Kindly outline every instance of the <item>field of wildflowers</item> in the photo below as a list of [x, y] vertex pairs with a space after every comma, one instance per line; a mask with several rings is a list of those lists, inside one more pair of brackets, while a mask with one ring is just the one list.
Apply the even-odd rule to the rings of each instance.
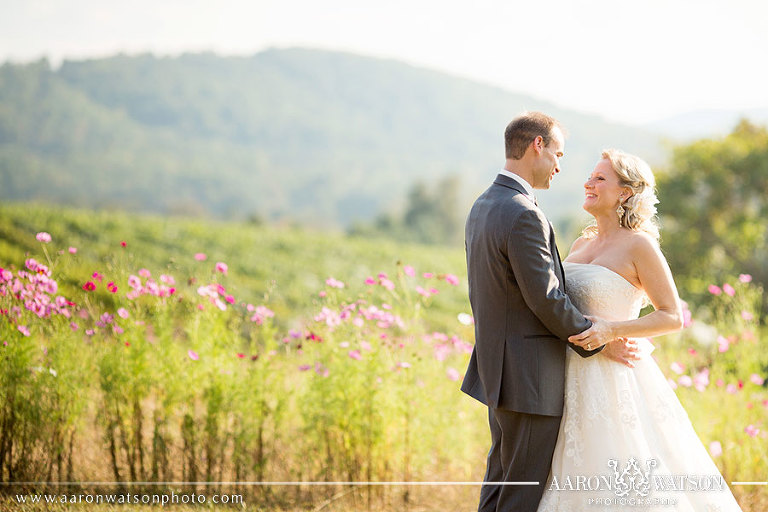
[[[0, 210], [0, 482], [28, 482], [2, 488], [8, 494], [46, 487], [32, 482], [148, 482], [174, 482], [199, 482], [161, 486], [175, 489], [243, 492], [254, 505], [286, 509], [395, 507], [418, 505], [421, 493], [407, 487], [291, 486], [245, 486], [235, 482], [274, 481], [481, 481], [489, 440], [484, 409], [457, 390], [472, 348], [473, 334], [461, 248], [424, 247], [285, 229], [76, 211], [29, 205], [5, 205]], [[699, 435], [729, 481], [768, 481], [768, 355], [760, 345], [766, 334], [760, 322], [762, 290], [744, 274], [708, 290], [718, 299], [709, 311], [691, 306], [683, 332], [655, 339], [654, 355], [686, 407]], [[745, 510], [764, 510], [767, 503], [765, 486], [733, 487]], [[478, 489], [447, 490], [453, 509], [473, 509]]]

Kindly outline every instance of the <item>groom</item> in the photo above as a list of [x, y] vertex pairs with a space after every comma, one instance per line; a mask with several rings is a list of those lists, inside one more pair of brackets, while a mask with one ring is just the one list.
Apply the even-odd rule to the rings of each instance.
[[[552, 227], [537, 205], [532, 189], [549, 189], [552, 178], [560, 171], [559, 162], [564, 150], [564, 137], [561, 125], [553, 118], [537, 111], [520, 115], [508, 125], [505, 132], [506, 164], [492, 185], [476, 200], [467, 219], [465, 237], [470, 301], [475, 320], [475, 345], [461, 390], [488, 406], [492, 444], [488, 455], [485, 482], [538, 482], [538, 485], [482, 485], [479, 512], [535, 512], [544, 490], [563, 412], [567, 338], [593, 325], [572, 304], [564, 292], [565, 279]], [[589, 351], [570, 344], [582, 357], [589, 357], [601, 350]], [[594, 325], [600, 330], [601, 320]]]

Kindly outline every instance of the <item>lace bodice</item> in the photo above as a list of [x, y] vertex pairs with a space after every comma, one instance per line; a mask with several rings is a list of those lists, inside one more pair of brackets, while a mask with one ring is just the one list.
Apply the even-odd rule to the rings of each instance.
[[624, 277], [605, 267], [594, 264], [575, 263], [565, 261], [564, 266], [566, 277], [566, 289], [569, 297], [576, 307], [585, 315], [595, 315], [607, 320], [624, 320], [637, 318], [647, 299], [645, 293], [628, 282]]

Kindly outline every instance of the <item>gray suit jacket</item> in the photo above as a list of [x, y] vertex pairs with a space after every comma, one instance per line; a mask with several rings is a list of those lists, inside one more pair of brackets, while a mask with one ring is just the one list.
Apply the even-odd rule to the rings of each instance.
[[[495, 181], [474, 203], [466, 223], [465, 238], [470, 301], [475, 321], [475, 345], [461, 390], [490, 407], [532, 414], [562, 416], [564, 398], [565, 358], [569, 336], [586, 330], [591, 324], [576, 308], [565, 294], [565, 279], [552, 227], [543, 213], [524, 192], [522, 186], [509, 177], [498, 175]], [[600, 351], [590, 352], [571, 345], [583, 358]]]

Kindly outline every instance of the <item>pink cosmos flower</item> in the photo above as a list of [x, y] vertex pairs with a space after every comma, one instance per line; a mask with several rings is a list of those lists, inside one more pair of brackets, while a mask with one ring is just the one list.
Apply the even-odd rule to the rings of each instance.
[[312, 368], [311, 365], [308, 365], [304, 364], [306, 365], [301, 365], [297, 368], [301, 371], [306, 371]]
[[708, 287], [709, 294], [710, 293], [717, 296], [721, 294], [722, 292], [721, 288], [716, 285], [712, 284]]
[[187, 353], [189, 358], [195, 361], [199, 360], [199, 355], [194, 351], [190, 349]]
[[380, 284], [385, 288], [390, 291], [394, 290], [395, 286], [393, 282], [386, 278], [381, 278]]
[[434, 275], [433, 273], [427, 272], [425, 273], [423, 273], [423, 278], [427, 279], [431, 279]]
[[741, 313], [741, 316], [743, 320], [748, 321], [752, 321], [754, 318], [753, 314], [745, 310], [744, 309]]
[[171, 275], [162, 274], [160, 277], [160, 281], [168, 285], [174, 285], [176, 284], [174, 279]]
[[86, 291], [94, 291], [96, 288], [96, 284], [91, 281], [89, 281], [85, 283], [82, 288]]
[[746, 427], [745, 427], [744, 431], [751, 437], [755, 437], [759, 435], [760, 431], [758, 428], [751, 424]]
[[128, 285], [135, 290], [140, 290], [142, 287], [141, 279], [137, 276], [133, 275], [130, 275], [128, 279]]
[[459, 278], [456, 276], [452, 274], [446, 274], [445, 279], [446, 282], [454, 286], [458, 285], [459, 283]]
[[261, 305], [255, 308], [255, 314], [251, 317], [251, 321], [256, 323], [258, 325], [262, 325], [267, 318], [272, 318], [275, 316], [274, 312], [265, 306]]
[[94, 272], [92, 275], [92, 277], [100, 282], [102, 282], [103, 278], [103, 275], [99, 274], [98, 272]]
[[326, 281], [326, 285], [331, 286], [329, 287], [337, 288], [341, 289], [345, 287], [344, 283], [332, 277], [329, 277]]
[[318, 363], [315, 364], [315, 372], [319, 375], [323, 377], [328, 377], [329, 375], [329, 370], [323, 365], [318, 362]]
[[412, 266], [408, 265], [405, 265], [404, 268], [404, 274], [410, 277], [414, 277], [415, 275], [415, 270]]
[[682, 375], [678, 380], [678, 384], [684, 387], [690, 387], [694, 384], [690, 376], [686, 375]]
[[78, 330], [79, 327], [77, 323], [73, 322], [70, 323], [70, 328], [74, 331]]
[[225, 275], [229, 274], [228, 273], [228, 267], [226, 263], [222, 262], [217, 262], [215, 266], [215, 270], [222, 273]]
[[69, 253], [72, 254], [76, 254], [77, 252], [77, 248], [73, 247], [69, 247], [68, 250]]
[[721, 456], [723, 452], [721, 443], [718, 441], [714, 441], [710, 443], [709, 448], [710, 455], [714, 458]]
[[118, 289], [118, 287], [113, 283], [115, 282], [109, 282], [107, 286], [107, 289], [112, 293], [116, 293]]
[[151, 274], [149, 270], [145, 268], [143, 268], [138, 271], [139, 276], [146, 278], [152, 277], [151, 276]]
[[372, 346], [366, 341], [361, 341], [360, 346], [361, 344], [361, 348], [367, 351], [371, 351], [372, 350]]
[[422, 287], [421, 286], [417, 286], [415, 289], [416, 292], [425, 297], [430, 297], [430, 293]]
[[372, 277], [368, 277], [365, 281], [365, 284], [368, 285], [374, 285], [378, 282]]
[[673, 362], [670, 366], [671, 370], [679, 375], [683, 373], [685, 369], [684, 365], [678, 362]]
[[683, 302], [683, 328], [686, 328], [690, 326], [693, 322], [692, 315], [691, 311], [687, 308], [687, 303]]
[[348, 356], [353, 359], [356, 360], [361, 360], [362, 358], [361, 352], [358, 350], [352, 350], [348, 352]]
[[736, 385], [732, 384], [728, 384], [726, 387], [726, 392], [730, 394], [736, 394], [738, 391], [738, 389]]
[[739, 281], [742, 283], [748, 283], [752, 281], [752, 276], [748, 274], [740, 274], [739, 277]]
[[764, 383], [764, 378], [757, 374], [753, 373], [750, 377], [750, 381], [755, 384], [761, 387]]
[[728, 351], [730, 345], [729, 340], [721, 335], [717, 337], [718, 347], [718, 351], [721, 353]]
[[36, 236], [37, 241], [38, 241], [42, 243], [50, 243], [52, 239], [50, 234], [46, 232], [38, 232]]
[[241, 359], [245, 358], [245, 354], [241, 353], [237, 353], [236, 356]]
[[701, 392], [705, 391], [710, 382], [709, 377], [709, 369], [705, 368], [694, 376], [693, 381], [694, 386], [697, 391]]
[[449, 367], [446, 371], [447, 376], [449, 380], [454, 381], [454, 382], [459, 380], [460, 376], [459, 372], [455, 369], [451, 367]]
[[727, 283], [723, 285], [723, 292], [730, 296], [734, 296], [735, 294], [735, 289], [729, 284]]
[[207, 259], [207, 255], [203, 253], [197, 253], [194, 255], [194, 259], [198, 261], [204, 261]]
[[129, 313], [126, 309], [121, 307], [117, 311], [118, 316], [119, 316], [124, 319], [126, 319], [129, 317]]
[[688, 348], [688, 353], [691, 355], [695, 356], [697, 353], [697, 351], [693, 348]]
[[27, 327], [23, 325], [19, 325], [17, 328], [19, 332], [21, 332], [25, 337], [29, 337], [30, 336], [30, 332], [28, 328]]
[[121, 247], [125, 248], [127, 246], [127, 242], [123, 241], [120, 242]]

